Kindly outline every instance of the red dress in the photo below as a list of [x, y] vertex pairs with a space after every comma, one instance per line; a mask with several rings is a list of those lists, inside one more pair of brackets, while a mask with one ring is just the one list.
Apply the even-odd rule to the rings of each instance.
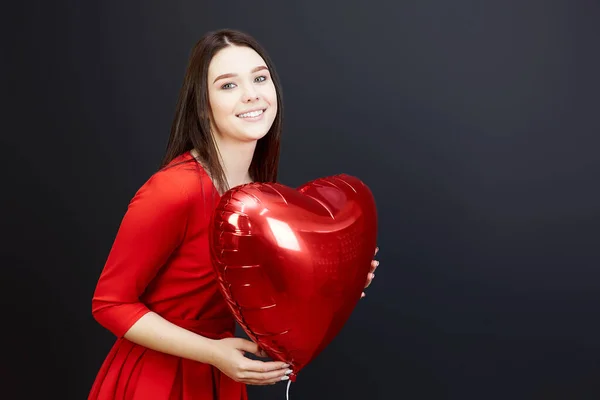
[[99, 280], [92, 301], [93, 316], [103, 326], [117, 336], [117, 340], [101, 367], [88, 398], [96, 400], [238, 400], [247, 399], [246, 386], [234, 381], [213, 366], [155, 351], [133, 343], [123, 337], [130, 327], [147, 312], [152, 311], [177, 325], [202, 335], [215, 339], [234, 336], [235, 321], [218, 289], [215, 275], [210, 264], [209, 246], [207, 229], [211, 213], [220, 197], [209, 177], [188, 151], [171, 162], [168, 167], [154, 174], [139, 190], [130, 202]]

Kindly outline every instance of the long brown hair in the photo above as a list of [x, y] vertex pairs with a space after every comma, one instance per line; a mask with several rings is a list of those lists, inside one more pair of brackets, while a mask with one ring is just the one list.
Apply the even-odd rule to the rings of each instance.
[[192, 50], [183, 83], [180, 91], [170, 135], [161, 165], [162, 169], [174, 159], [186, 152], [195, 149], [203, 166], [207, 168], [217, 189], [222, 192], [229, 189], [226, 177], [218, 156], [218, 150], [211, 132], [209, 119], [212, 115], [209, 101], [207, 76], [209, 64], [216, 53], [225, 47], [233, 45], [249, 47], [256, 51], [265, 61], [277, 93], [277, 114], [269, 131], [264, 137], [258, 140], [249, 170], [250, 177], [256, 182], [277, 182], [283, 107], [280, 81], [270, 57], [258, 42], [246, 33], [229, 29], [224, 29], [207, 33], [196, 44]]

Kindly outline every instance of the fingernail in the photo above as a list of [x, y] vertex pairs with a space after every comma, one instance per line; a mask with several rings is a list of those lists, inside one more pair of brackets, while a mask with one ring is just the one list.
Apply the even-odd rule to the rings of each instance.
[[294, 371], [290, 369], [286, 370], [285, 373], [287, 375], [289, 375]]
[[373, 273], [371, 273], [371, 278], [372, 280], [375, 276], [375, 274]]
[[283, 376], [281, 379], [281, 381], [289, 380], [289, 376], [285, 375], [287, 376]]
[[291, 365], [288, 364], [285, 364], [281, 367], [283, 368], [287, 368]]

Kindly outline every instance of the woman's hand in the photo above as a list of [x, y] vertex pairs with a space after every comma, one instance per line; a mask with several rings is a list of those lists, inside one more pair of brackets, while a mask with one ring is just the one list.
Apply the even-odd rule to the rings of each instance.
[[[367, 279], [365, 286], [365, 289], [369, 287], [375, 275], [374, 273], [375, 269], [378, 267], [379, 263], [380, 262], [374, 259], [371, 263], [371, 268], [369, 273]], [[365, 292], [362, 292], [361, 297], [362, 298], [366, 296]], [[375, 256], [379, 250], [378, 246], [375, 251]]]
[[254, 342], [241, 338], [226, 338], [215, 341], [215, 350], [213, 359], [210, 363], [235, 381], [250, 385], [270, 385], [285, 380], [289, 380], [289, 374], [293, 371], [288, 369], [289, 365], [278, 361], [272, 361], [268, 362], [250, 359], [244, 356], [246, 352], [254, 354], [259, 357], [267, 357], [266, 353], [259, 348]]

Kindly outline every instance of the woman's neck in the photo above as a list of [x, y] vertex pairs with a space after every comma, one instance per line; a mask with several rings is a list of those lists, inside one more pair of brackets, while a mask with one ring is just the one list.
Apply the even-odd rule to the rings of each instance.
[[[216, 135], [213, 135], [214, 139], [219, 151], [220, 161], [226, 177], [229, 188], [252, 182], [249, 171], [257, 141], [245, 142], [226, 140]], [[198, 156], [194, 151], [194, 156]]]

